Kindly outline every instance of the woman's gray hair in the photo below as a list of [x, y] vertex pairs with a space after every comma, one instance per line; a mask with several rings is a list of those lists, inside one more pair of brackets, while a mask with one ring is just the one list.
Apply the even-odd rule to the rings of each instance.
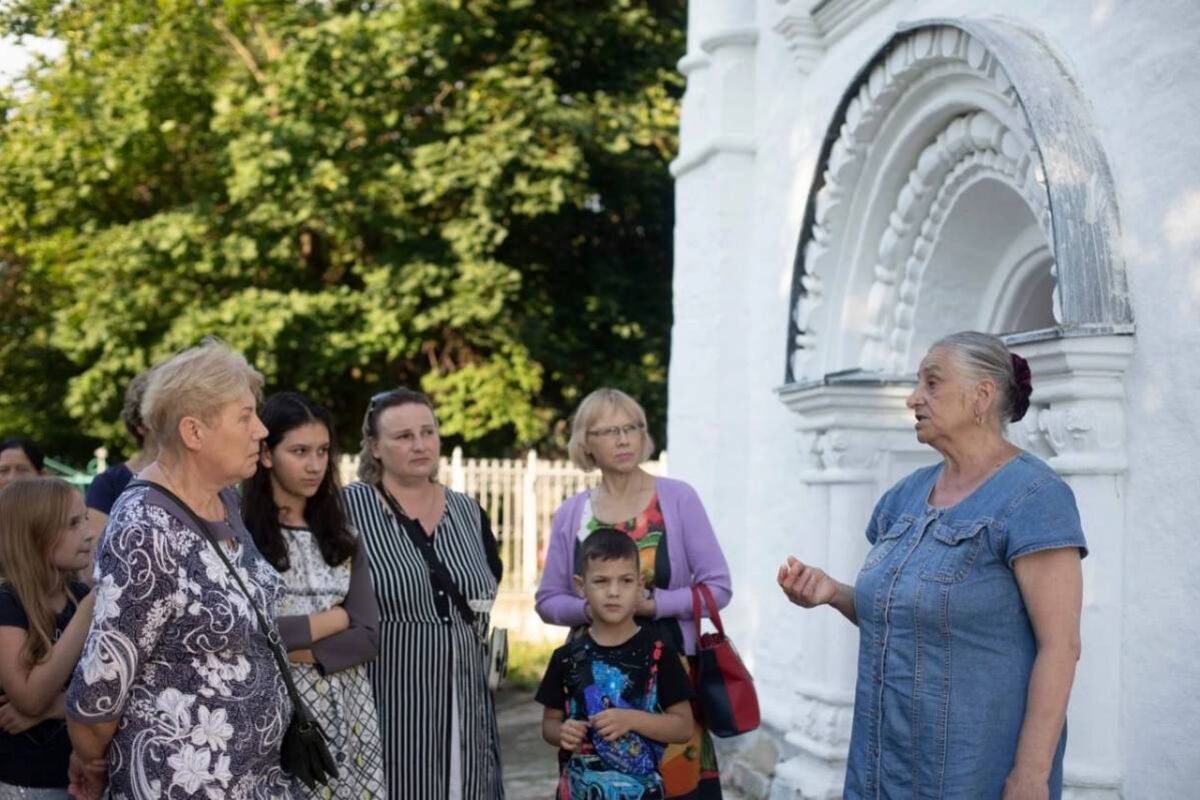
[[262, 374], [252, 367], [243, 356], [216, 337], [205, 337], [200, 345], [180, 352], [153, 368], [141, 402], [140, 410], [143, 423], [163, 449], [176, 450], [182, 445], [178, 425], [184, 417], [196, 417], [208, 424], [212, 423], [225, 405], [236, 400], [243, 392], [250, 391], [256, 398], [260, 397], [264, 380]]
[[1028, 388], [1022, 393], [1014, 367], [1013, 354], [999, 337], [994, 335], [973, 331], [964, 331], [949, 335], [935, 342], [930, 349], [945, 348], [952, 352], [965, 376], [977, 382], [985, 378], [991, 379], [997, 388], [997, 401], [994, 405], [993, 410], [1002, 427], [1010, 421], [1016, 421], [1022, 418], [1028, 406]]

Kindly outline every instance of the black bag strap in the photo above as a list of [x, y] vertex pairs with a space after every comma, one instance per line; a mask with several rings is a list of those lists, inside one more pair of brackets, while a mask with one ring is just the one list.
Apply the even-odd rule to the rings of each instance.
[[471, 607], [446, 567], [437, 555], [429, 538], [415, 521], [405, 514], [399, 504], [380, 482], [376, 487], [388, 505], [402, 531], [406, 534], [426, 562], [432, 584], [441, 588], [452, 600], [467, 623], [473, 627], [477, 620], [477, 614]]
[[158, 483], [143, 479], [135, 479], [129, 483], [127, 489], [142, 486], [156, 490], [174, 502], [200, 529], [236, 583], [256, 617], [259, 628], [270, 644], [270, 650], [286, 686], [295, 714], [299, 716], [303, 727], [311, 727], [311, 721], [292, 678], [290, 669], [281, 649], [282, 643], [277, 630], [269, 626], [250, 593], [226, 555], [225, 549], [216, 539], [207, 522], [180, 498], [169, 489]]

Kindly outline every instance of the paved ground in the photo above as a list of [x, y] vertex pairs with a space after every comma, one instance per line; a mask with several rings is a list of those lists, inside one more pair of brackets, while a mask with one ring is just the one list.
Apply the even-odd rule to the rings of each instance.
[[496, 700], [505, 789], [507, 800], [552, 800], [555, 791], [557, 771], [555, 750], [541, 739], [542, 707], [534, 702], [532, 693], [506, 689], [497, 695]]
[[[533, 700], [533, 693], [506, 689], [497, 695], [496, 702], [501, 743], [506, 796], [507, 800], [552, 800], [555, 791], [557, 771], [555, 751], [542, 740], [540, 729], [542, 710]], [[726, 788], [724, 800], [739, 800], [739, 795]]]

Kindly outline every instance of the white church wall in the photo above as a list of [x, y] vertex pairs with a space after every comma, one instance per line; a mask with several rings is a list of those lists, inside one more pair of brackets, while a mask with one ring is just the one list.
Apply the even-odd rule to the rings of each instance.
[[[777, 731], [798, 729], [792, 684], [839, 669], [821, 648], [801, 646], [854, 633], [829, 611], [807, 612], [786, 605], [774, 584], [774, 568], [788, 551], [822, 564], [830, 558], [817, 494], [831, 487], [803, 487], [798, 477], [810, 463], [795, 418], [774, 392], [783, 382], [792, 271], [809, 187], [826, 127], [843, 92], [869, 57], [892, 35], [898, 22], [945, 16], [988, 16], [997, 4], [964, 0], [824, 4], [872, 11], [820, 51], [816, 29], [796, 31], [808, 2], [761, 0], [755, 5], [693, 2], [687, 61], [706, 63], [690, 75], [677, 177], [676, 299], [669, 412], [672, 473], [698, 485], [734, 570], [734, 599], [728, 619], [739, 645], [759, 676], [766, 718]], [[1137, 329], [1127, 379], [1127, 479], [1116, 485], [1127, 493], [1121, 695], [1124, 797], [1184, 797], [1200, 785], [1200, 666], [1200, 629], [1193, 616], [1200, 602], [1193, 488], [1200, 484], [1200, 360], [1200, 161], [1195, 134], [1200, 116], [1200, 76], [1193, 43], [1200, 37], [1200, 4], [1184, 1], [1143, 4], [1096, 2], [1006, 2], [1003, 15], [1043, 34], [1087, 96], [1117, 184], [1125, 261]], [[702, 48], [734, 30], [742, 37], [736, 48]], [[713, 143], [712, 126], [728, 135], [704, 161], [694, 158]], [[793, 747], [781, 740], [775, 743], [784, 758]], [[737, 86], [735, 61], [748, 85]], [[911, 466], [889, 468], [889, 480]], [[860, 530], [871, 509], [863, 502]]]
[[1200, 630], [1194, 612], [1200, 605], [1200, 556], [1195, 529], [1195, 498], [1200, 490], [1200, 361], [1193, 354], [1200, 352], [1200, 145], [1193, 134], [1200, 122], [1200, 80], [1195, 43], [1200, 40], [1200, 4], [1180, 2], [1157, 4], [1152, 16], [1118, 3], [1090, 42], [1078, 30], [1072, 38], [1071, 56], [1093, 101], [1098, 128], [1119, 186], [1127, 272], [1137, 328], [1136, 348], [1127, 376], [1129, 462], [1122, 704], [1126, 798], [1194, 797], [1200, 786], [1200, 755], [1192, 745], [1200, 736]]

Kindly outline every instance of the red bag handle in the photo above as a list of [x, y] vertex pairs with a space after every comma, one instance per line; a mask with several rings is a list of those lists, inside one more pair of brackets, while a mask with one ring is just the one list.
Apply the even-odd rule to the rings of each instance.
[[691, 586], [694, 616], [694, 620], [697, 642], [701, 639], [701, 596], [708, 609], [710, 617], [720, 635], [724, 637], [724, 630], [714, 598], [706, 584], [701, 583]]

